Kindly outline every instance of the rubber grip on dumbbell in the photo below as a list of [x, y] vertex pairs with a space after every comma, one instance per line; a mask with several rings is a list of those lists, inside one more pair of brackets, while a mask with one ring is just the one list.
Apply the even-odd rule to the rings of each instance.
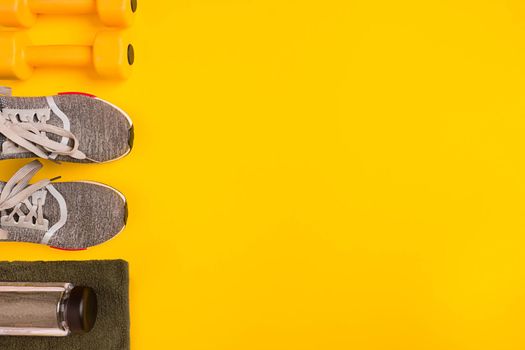
[[93, 54], [91, 46], [31, 46], [26, 49], [26, 56], [28, 64], [35, 67], [58, 66], [68, 66], [73, 67], [90, 66], [93, 61]]
[[71, 14], [90, 14], [96, 12], [96, 0], [55, 0], [51, 1], [47, 0], [29, 0], [29, 6], [32, 12], [38, 14], [70, 15]]

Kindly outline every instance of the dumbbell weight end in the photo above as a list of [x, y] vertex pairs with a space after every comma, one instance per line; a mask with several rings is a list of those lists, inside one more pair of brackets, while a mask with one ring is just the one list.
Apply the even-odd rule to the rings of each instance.
[[29, 5], [29, 0], [0, 0], [0, 25], [11, 27], [30, 27], [34, 25], [36, 21], [37, 16], [31, 9]]
[[28, 37], [22, 32], [0, 32], [0, 58], [0, 79], [19, 79], [23, 80], [28, 78], [32, 75], [33, 67], [27, 63], [25, 55], [25, 50], [30, 44]]

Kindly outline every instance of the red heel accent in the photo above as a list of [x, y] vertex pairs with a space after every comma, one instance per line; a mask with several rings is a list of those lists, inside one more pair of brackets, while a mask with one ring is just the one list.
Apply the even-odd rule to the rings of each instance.
[[87, 250], [87, 248], [73, 249], [62, 248], [51, 246], [50, 247], [50, 248], [63, 251], [82, 251]]
[[58, 93], [58, 95], [82, 95], [93, 98], [96, 98], [96, 96], [88, 93], [80, 92], [60, 92], [62, 93]]

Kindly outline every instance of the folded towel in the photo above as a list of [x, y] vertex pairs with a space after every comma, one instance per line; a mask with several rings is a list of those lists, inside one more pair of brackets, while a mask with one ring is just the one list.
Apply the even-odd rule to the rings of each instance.
[[120, 260], [100, 261], [67, 261], [45, 262], [0, 262], [0, 281], [27, 282], [70, 282], [76, 285], [92, 287], [97, 294], [99, 309], [97, 320], [94, 329], [88, 334], [57, 338], [43, 337], [20, 337], [0, 336], [0, 350], [129, 350], [130, 346], [129, 333], [129, 287], [128, 266], [127, 262]]

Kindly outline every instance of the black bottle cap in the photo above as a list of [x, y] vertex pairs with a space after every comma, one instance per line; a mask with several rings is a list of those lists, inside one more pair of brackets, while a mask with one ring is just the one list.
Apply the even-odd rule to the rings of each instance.
[[72, 289], [66, 302], [65, 313], [65, 319], [71, 332], [74, 334], [80, 334], [90, 332], [94, 326], [97, 316], [98, 308], [96, 295], [93, 289], [88, 287], [83, 287], [77, 286]]

